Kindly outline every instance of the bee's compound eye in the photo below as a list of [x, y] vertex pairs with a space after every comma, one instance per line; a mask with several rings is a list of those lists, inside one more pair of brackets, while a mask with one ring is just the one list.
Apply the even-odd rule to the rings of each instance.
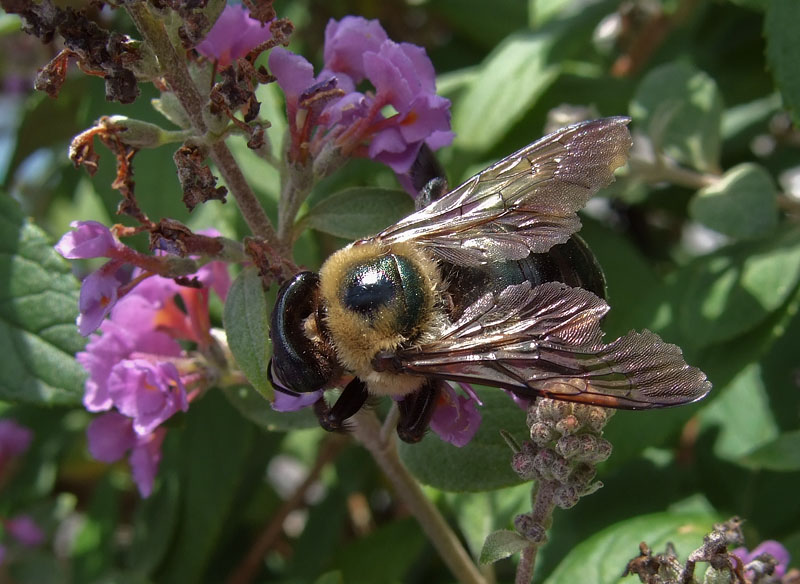
[[352, 267], [344, 278], [341, 293], [341, 301], [346, 308], [365, 316], [371, 320], [376, 317], [381, 308], [387, 307], [396, 315], [400, 329], [409, 329], [417, 325], [423, 311], [425, 298], [422, 286], [422, 279], [416, 267], [406, 258], [394, 254], [390, 254], [363, 262]]

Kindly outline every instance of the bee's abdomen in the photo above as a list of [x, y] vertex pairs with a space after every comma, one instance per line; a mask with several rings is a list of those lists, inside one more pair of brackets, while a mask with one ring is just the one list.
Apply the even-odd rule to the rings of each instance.
[[606, 285], [602, 270], [594, 255], [583, 240], [574, 234], [566, 243], [555, 246], [545, 253], [531, 254], [522, 260], [492, 263], [476, 268], [469, 268], [444, 265], [442, 271], [447, 283], [447, 290], [451, 298], [452, 306], [451, 318], [457, 318], [471, 304], [488, 291], [499, 293], [508, 286], [528, 281], [535, 286], [548, 282], [561, 282], [569, 286], [583, 288], [602, 298], [606, 298]]

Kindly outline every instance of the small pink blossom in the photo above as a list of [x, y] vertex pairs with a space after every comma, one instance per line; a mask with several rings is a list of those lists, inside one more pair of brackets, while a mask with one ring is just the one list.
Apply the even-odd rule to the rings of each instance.
[[245, 57], [252, 49], [271, 38], [271, 32], [269, 24], [263, 24], [259, 21], [250, 17], [249, 11], [242, 5], [230, 4], [225, 7], [206, 37], [196, 48], [199, 53], [209, 59], [216, 60], [218, 67], [225, 68], [238, 59]]
[[161, 446], [166, 434], [166, 428], [158, 428], [149, 434], [139, 435], [134, 431], [132, 419], [116, 412], [109, 412], [98, 417], [92, 421], [87, 429], [87, 437], [89, 450], [93, 457], [104, 462], [111, 463], [121, 459], [128, 451], [133, 478], [142, 497], [148, 497], [152, 492], [154, 479], [161, 459]]
[[745, 566], [756, 559], [763, 554], [768, 554], [776, 560], [777, 564], [775, 567], [774, 576], [778, 578], [782, 578], [787, 571], [791, 557], [788, 551], [781, 543], [774, 540], [765, 540], [754, 549], [748, 552], [746, 548], [742, 547], [734, 549], [731, 553], [737, 556]]
[[87, 276], [82, 282], [79, 300], [79, 314], [76, 321], [79, 332], [82, 336], [87, 336], [97, 329], [114, 306], [117, 300], [120, 283], [115, 274], [120, 263], [112, 260], [103, 267]]
[[33, 438], [33, 432], [26, 427], [19, 424], [15, 421], [11, 419], [0, 419], [0, 482], [6, 474], [12, 460], [20, 456], [28, 449]]
[[152, 363], [143, 359], [119, 361], [111, 370], [108, 381], [108, 392], [116, 408], [124, 415], [132, 418], [134, 431], [140, 435], [148, 434], [178, 411], [186, 411], [188, 407], [186, 391], [176, 367], [170, 362]]
[[475, 401], [471, 397], [467, 397], [457, 394], [449, 384], [443, 383], [438, 402], [430, 423], [431, 429], [443, 440], [461, 448], [473, 438], [481, 423], [481, 416], [475, 405]]
[[152, 492], [154, 480], [162, 457], [161, 447], [166, 434], [166, 429], [162, 427], [147, 435], [137, 437], [137, 442], [130, 455], [129, 462], [131, 466], [133, 478], [142, 497], [149, 497]]
[[42, 544], [45, 539], [45, 535], [43, 531], [29, 515], [19, 515], [4, 521], [4, 526], [7, 532], [22, 545], [29, 547], [34, 547]]
[[323, 391], [321, 390], [315, 392], [303, 393], [296, 395], [291, 395], [280, 389], [274, 393], [274, 400], [271, 404], [272, 409], [279, 412], [287, 412], [296, 411], [312, 405], [323, 396]]
[[74, 221], [69, 225], [76, 230], [65, 233], [55, 246], [55, 250], [66, 259], [87, 259], [101, 257], [110, 257], [114, 250], [121, 246], [108, 227], [98, 222], [92, 221]]
[[[399, 44], [390, 40], [378, 21], [349, 16], [337, 21], [331, 20], [326, 28], [323, 70], [317, 78], [307, 60], [277, 47], [270, 55], [270, 68], [285, 93], [290, 140], [289, 160], [303, 165], [309, 156], [314, 157], [332, 151], [342, 156], [368, 156], [389, 166], [399, 175], [408, 172], [423, 143], [434, 149], [451, 143], [449, 101], [435, 94], [435, 71], [423, 48], [405, 43]], [[354, 89], [367, 80], [374, 89], [360, 92]], [[396, 113], [386, 114], [389, 105]], [[323, 167], [336, 168], [336, 163]]]

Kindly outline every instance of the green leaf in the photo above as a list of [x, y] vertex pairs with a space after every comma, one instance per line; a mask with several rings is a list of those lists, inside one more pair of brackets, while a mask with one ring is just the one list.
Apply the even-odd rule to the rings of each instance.
[[486, 540], [486, 534], [498, 529], [512, 524], [513, 519], [516, 515], [530, 511], [532, 483], [524, 483], [516, 486], [489, 492], [473, 493], [445, 493], [445, 499], [454, 512], [455, 519], [474, 557], [479, 557]]
[[399, 444], [400, 456], [408, 468], [421, 482], [445, 491], [485, 491], [518, 484], [520, 480], [511, 469], [512, 452], [500, 434], [500, 430], [508, 430], [521, 442], [526, 439], [525, 413], [503, 390], [480, 388], [478, 393], [484, 405], [479, 408], [482, 418], [481, 426], [472, 441], [460, 449], [442, 440], [430, 431], [419, 444]]
[[730, 169], [718, 182], [700, 190], [690, 202], [689, 213], [692, 218], [717, 231], [735, 238], [745, 239], [762, 237], [774, 230], [778, 223], [777, 190], [770, 174], [760, 165], [753, 163], [744, 163]]
[[[684, 562], [689, 552], [703, 545], [703, 537], [711, 528], [716, 519], [706, 514], [666, 512], [634, 518], [618, 523], [600, 532], [578, 545], [564, 558], [544, 584], [574, 584], [578, 582], [590, 582], [594, 584], [616, 584], [629, 561], [638, 556], [640, 543], [644, 541], [656, 553], [663, 552], [667, 543], [672, 541], [679, 556]], [[638, 582], [637, 577], [629, 576], [624, 582]]]
[[78, 333], [75, 325], [78, 303], [78, 284], [67, 263], [54, 250], [51, 242], [44, 232], [24, 218], [16, 202], [4, 194], [0, 194], [0, 312], [0, 400], [47, 405], [80, 403], [86, 373], [73, 356], [85, 346], [85, 340]]
[[742, 458], [740, 462], [744, 465], [757, 470], [764, 470], [784, 472], [800, 471], [800, 429], [782, 434], [770, 442], [756, 449]]
[[250, 386], [224, 387], [223, 392], [232, 405], [245, 417], [265, 430], [276, 432], [317, 427], [319, 423], [311, 407], [293, 412], [279, 412], [272, 409], [270, 402]]
[[411, 213], [414, 208], [413, 198], [401, 190], [372, 187], [353, 187], [335, 193], [324, 199], [310, 210], [297, 224], [296, 229], [299, 231], [308, 227], [346, 239], [355, 239], [365, 237], [376, 233]]
[[520, 552], [531, 545], [529, 541], [516, 532], [509, 530], [501, 530], [490, 533], [487, 537], [481, 552], [479, 560], [481, 564], [486, 564], [495, 562]]
[[778, 427], [774, 416], [770, 409], [769, 397], [762, 381], [761, 366], [757, 363], [752, 363], [746, 367], [736, 376], [723, 393], [702, 410], [699, 416], [702, 428], [709, 426], [718, 427], [718, 433], [714, 446], [714, 454], [720, 459], [734, 461], [759, 446], [775, 438], [778, 434]]
[[555, 80], [560, 70], [558, 66], [550, 62], [549, 54], [556, 39], [555, 33], [551, 30], [544, 30], [539, 32], [514, 35], [507, 38], [484, 61], [481, 72], [470, 85], [460, 100], [454, 104], [452, 126], [458, 137], [459, 148], [484, 151], [498, 142]]
[[797, 65], [800, 60], [800, 37], [797, 33], [797, 24], [800, 20], [800, 4], [795, 0], [771, 0], [767, 6], [764, 28], [767, 42], [767, 61], [783, 98], [785, 106], [792, 112], [794, 123], [800, 126], [800, 72]]
[[376, 582], [389, 583], [406, 581], [404, 576], [415, 563], [426, 541], [416, 521], [407, 518], [393, 521], [380, 527], [365, 537], [358, 539], [347, 545], [341, 546], [337, 553], [336, 564], [342, 571], [344, 581], [350, 584], [371, 584]]
[[273, 400], [273, 390], [267, 376], [267, 368], [271, 347], [269, 336], [269, 316], [273, 303], [268, 301], [267, 296], [264, 292], [261, 279], [255, 267], [246, 267], [234, 281], [228, 293], [224, 309], [223, 320], [230, 348], [239, 367], [256, 390], [269, 400]]
[[794, 290], [800, 278], [800, 230], [787, 230], [775, 237], [755, 243], [739, 244], [698, 259], [679, 271], [675, 287], [681, 294], [678, 304], [677, 322], [687, 343], [691, 343], [696, 347], [703, 347], [713, 343], [730, 339], [753, 328], [766, 319], [769, 314], [780, 307]]
[[720, 134], [721, 130], [722, 100], [715, 81], [705, 73], [682, 61], [663, 65], [650, 71], [641, 82], [630, 106], [631, 115], [635, 123], [648, 134], [657, 150], [661, 150], [679, 162], [688, 164], [701, 171], [715, 172], [719, 167], [721, 141]]

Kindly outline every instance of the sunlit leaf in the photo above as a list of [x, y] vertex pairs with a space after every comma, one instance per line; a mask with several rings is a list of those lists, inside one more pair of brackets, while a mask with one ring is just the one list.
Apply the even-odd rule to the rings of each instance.
[[[712, 529], [715, 518], [704, 514], [667, 512], [638, 517], [618, 523], [596, 534], [576, 547], [564, 558], [545, 584], [573, 584], [577, 582], [591, 582], [595, 584], [616, 584], [629, 561], [639, 556], [639, 543], [644, 542], [656, 553], [662, 553], [668, 541], [675, 545], [679, 558], [685, 560], [689, 552], [703, 545], [703, 536]], [[630, 576], [622, 582], [638, 582], [638, 577]]]
[[752, 163], [744, 163], [731, 169], [715, 184], [700, 190], [692, 200], [689, 207], [690, 216], [710, 228], [735, 238], [743, 239], [760, 237], [769, 234], [778, 224], [777, 191], [773, 179], [763, 167]]
[[272, 306], [263, 290], [261, 278], [254, 267], [244, 269], [234, 281], [227, 296], [223, 318], [229, 346], [239, 367], [256, 390], [269, 400], [273, 399], [273, 390], [267, 376], [267, 366], [271, 349], [269, 337], [269, 316]]
[[703, 171], [716, 171], [719, 167], [721, 144], [720, 132], [722, 108], [722, 100], [715, 81], [707, 74], [684, 62], [676, 62], [663, 65], [652, 70], [642, 80], [631, 104], [630, 111], [637, 128], [648, 135], [657, 149], [662, 150], [678, 161]]
[[687, 341], [698, 347], [730, 339], [756, 326], [784, 303], [795, 288], [800, 277], [800, 231], [788, 230], [779, 235], [760, 242], [737, 245], [698, 259], [677, 273], [677, 289], [681, 295], [678, 307], [677, 321]]
[[791, 472], [800, 470], [800, 429], [782, 434], [772, 441], [765, 444], [743, 457], [741, 463], [751, 468], [775, 471]]
[[307, 227], [347, 239], [355, 239], [372, 235], [401, 219], [413, 211], [414, 205], [412, 198], [404, 191], [371, 187], [354, 187], [335, 193], [324, 199], [310, 210], [300, 221], [297, 227], [298, 231]]
[[491, 53], [484, 62], [481, 73], [469, 87], [453, 109], [453, 128], [458, 136], [458, 147], [466, 149], [485, 149], [496, 143], [525, 112], [556, 78], [559, 68], [549, 61], [548, 55], [556, 39], [551, 31], [509, 37]]
[[480, 563], [485, 564], [492, 563], [520, 552], [530, 546], [530, 542], [515, 531], [507, 530], [501, 530], [490, 533], [487, 537], [483, 548], [480, 555]]
[[86, 341], [78, 334], [75, 321], [78, 311], [78, 282], [70, 271], [69, 264], [54, 251], [52, 241], [37, 227], [24, 218], [17, 203], [4, 194], [0, 194], [0, 302], [0, 348], [2, 363], [0, 374], [0, 399], [15, 402], [37, 403], [42, 405], [75, 404], [80, 402], [86, 373], [74, 358], [75, 353], [82, 349]]

